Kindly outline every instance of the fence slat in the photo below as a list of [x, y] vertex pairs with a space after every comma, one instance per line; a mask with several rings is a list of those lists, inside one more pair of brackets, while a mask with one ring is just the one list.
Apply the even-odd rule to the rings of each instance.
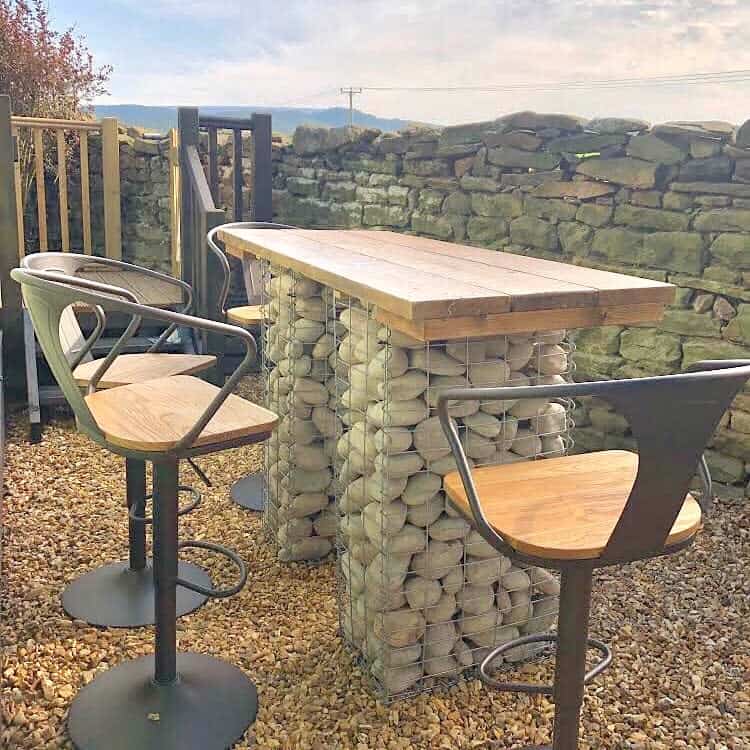
[[169, 132], [169, 178], [170, 214], [171, 262], [172, 275], [176, 278], [181, 278], [180, 237], [180, 218], [179, 214], [180, 202], [180, 195], [179, 146], [177, 129], [173, 128]]
[[84, 130], [79, 131], [80, 141], [80, 159], [81, 181], [81, 206], [83, 245], [85, 254], [92, 255], [92, 239], [91, 216], [89, 166], [88, 141], [88, 132]]
[[65, 134], [63, 130], [58, 130], [56, 134], [57, 136], [57, 153], [58, 187], [61, 241], [61, 247], [63, 252], [68, 252], [70, 249], [70, 243], [68, 213], [68, 199], [67, 170], [66, 149]]
[[236, 128], [233, 132], [233, 169], [234, 187], [233, 191], [234, 195], [234, 221], [241, 221], [243, 217], [243, 187], [242, 150], [242, 131]]
[[16, 218], [18, 237], [18, 250], [19, 260], [23, 259], [25, 252], [24, 206], [24, 201], [20, 162], [17, 145], [18, 141], [18, 136], [17, 129], [12, 127], [11, 132], [15, 144], [14, 149], [16, 153], [14, 155], [14, 183], [16, 199]]
[[105, 252], [106, 257], [113, 259], [120, 260], [122, 255], [121, 214], [120, 191], [119, 146], [117, 119], [113, 118], [102, 118], [102, 133], [103, 181], [104, 202]]
[[216, 128], [208, 127], [209, 153], [209, 185], [214, 204], [217, 205], [219, 201], [219, 188], [218, 147], [217, 138], [218, 132]]
[[43, 133], [41, 129], [36, 127], [32, 129], [32, 134], [35, 162], [35, 173], [39, 242], [39, 247], [40, 251], [48, 251], [47, 219], [46, 210], [46, 195], [44, 161]]

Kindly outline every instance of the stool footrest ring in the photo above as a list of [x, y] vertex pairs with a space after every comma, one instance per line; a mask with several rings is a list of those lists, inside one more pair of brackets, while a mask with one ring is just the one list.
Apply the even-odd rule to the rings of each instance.
[[[194, 488], [190, 486], [180, 485], [177, 492], [185, 492], [190, 493], [192, 499], [187, 505], [178, 510], [178, 516], [186, 515], [196, 509], [202, 503], [202, 495]], [[129, 518], [134, 521], [146, 524], [153, 524], [153, 518], [149, 516], [138, 516], [134, 510], [134, 506], [130, 506], [128, 509]], [[154, 497], [152, 493], [145, 496], [145, 500], [150, 500]]]
[[[556, 633], [527, 635], [510, 641], [492, 650], [481, 662], [479, 668], [479, 677], [482, 682], [498, 690], [512, 692], [521, 692], [533, 694], [553, 695], [554, 691], [553, 686], [514, 682], [503, 682], [495, 679], [488, 674], [487, 670], [489, 666], [498, 656], [519, 646], [537, 643], [558, 643], [558, 637]], [[602, 654], [602, 659], [584, 676], [584, 684], [588, 683], [610, 666], [613, 657], [611, 649], [603, 642], [593, 639], [588, 639], [588, 647], [596, 649]]]
[[233, 586], [222, 589], [209, 588], [180, 578], [176, 578], [176, 583], [198, 593], [214, 598], [227, 598], [241, 591], [247, 581], [248, 571], [244, 561], [234, 552], [225, 546], [205, 541], [184, 541], [178, 543], [178, 549], [189, 548], [199, 548], [218, 553], [226, 557], [234, 563], [239, 573], [239, 582]]

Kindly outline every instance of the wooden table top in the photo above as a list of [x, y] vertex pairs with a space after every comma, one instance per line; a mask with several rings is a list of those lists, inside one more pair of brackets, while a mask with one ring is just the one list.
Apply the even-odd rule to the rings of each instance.
[[361, 298], [377, 306], [377, 318], [397, 329], [424, 340], [618, 324], [658, 321], [676, 293], [673, 285], [622, 274], [387, 231], [370, 230], [234, 229], [220, 232], [229, 253], [236, 256], [251, 255], [295, 271], [346, 294]]

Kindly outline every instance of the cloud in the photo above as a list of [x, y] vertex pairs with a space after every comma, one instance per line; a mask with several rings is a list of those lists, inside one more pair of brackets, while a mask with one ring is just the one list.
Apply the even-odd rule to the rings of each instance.
[[[111, 89], [117, 100], [154, 104], [292, 104], [322, 106], [344, 103], [339, 86], [420, 86], [509, 84], [638, 77], [750, 67], [750, 4], [736, 0], [487, 0], [414, 0], [401, 2], [380, 0], [288, 0], [284, 4], [205, 0], [153, 0], [148, 4], [119, 0], [133, 13], [174, 22], [191, 37], [182, 44], [165, 38], [164, 55], [155, 66], [152, 53], [140, 65], [137, 55], [118, 62]], [[483, 118], [522, 108], [596, 115], [632, 115], [653, 120], [715, 118], [743, 121], [750, 113], [750, 87], [746, 84], [718, 86], [629, 88], [588, 91], [449, 93], [366, 92], [356, 101], [361, 108], [380, 114], [447, 123]]]

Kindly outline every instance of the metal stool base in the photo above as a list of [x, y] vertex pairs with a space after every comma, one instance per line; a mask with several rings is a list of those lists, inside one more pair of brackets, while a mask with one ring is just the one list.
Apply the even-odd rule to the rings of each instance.
[[263, 473], [253, 473], [237, 481], [231, 486], [230, 493], [231, 498], [235, 503], [248, 510], [259, 512], [265, 510], [265, 477]]
[[198, 653], [182, 653], [177, 655], [178, 679], [172, 684], [160, 685], [154, 681], [154, 656], [147, 656], [126, 662], [103, 673], [79, 692], [70, 709], [68, 724], [69, 735], [78, 750], [211, 750], [224, 750], [236, 742], [255, 719], [258, 709], [257, 692], [254, 685], [241, 670], [223, 661]]
[[[141, 570], [131, 570], [127, 561], [105, 565], [85, 574], [68, 585], [61, 595], [64, 611], [73, 618], [82, 620], [93, 625], [109, 627], [136, 627], [154, 624], [154, 581], [153, 570], [150, 564]], [[177, 603], [177, 617], [198, 609], [207, 600], [206, 596], [179, 586], [176, 593]], [[179, 563], [179, 576], [206, 587], [211, 587], [211, 580], [203, 569], [190, 563]]]

